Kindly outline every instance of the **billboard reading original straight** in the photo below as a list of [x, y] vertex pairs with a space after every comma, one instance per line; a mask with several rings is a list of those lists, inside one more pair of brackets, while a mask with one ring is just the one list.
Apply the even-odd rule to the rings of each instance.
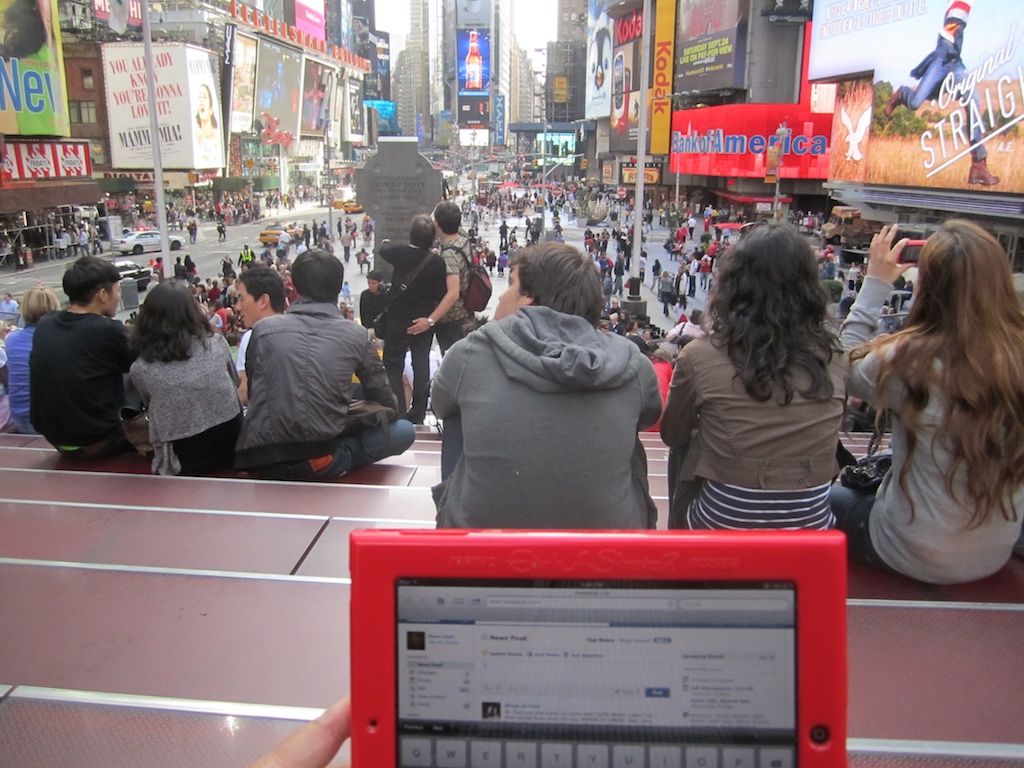
[[1024, 117], [1024, 4], [1017, 0], [918, 0], [868, 5], [830, 0], [815, 0], [810, 59], [810, 79], [839, 81], [830, 179], [901, 186], [975, 190], [1003, 194], [1024, 192], [1024, 141], [1019, 124]]

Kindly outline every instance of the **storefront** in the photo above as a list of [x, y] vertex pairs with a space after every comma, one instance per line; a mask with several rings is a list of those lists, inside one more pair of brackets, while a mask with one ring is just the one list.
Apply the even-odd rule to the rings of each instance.
[[0, 265], [27, 266], [36, 261], [51, 259], [62, 255], [60, 234], [67, 225], [91, 218], [103, 195], [99, 185], [91, 179], [91, 162], [87, 142], [9, 139], [3, 143], [3, 162], [0, 180]]

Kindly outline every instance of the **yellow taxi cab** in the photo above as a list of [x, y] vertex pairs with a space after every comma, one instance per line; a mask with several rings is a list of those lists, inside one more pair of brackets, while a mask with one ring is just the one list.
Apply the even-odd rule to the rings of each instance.
[[360, 213], [364, 211], [362, 204], [353, 199], [345, 201], [335, 200], [333, 206], [335, 210], [342, 210], [346, 213]]
[[280, 234], [287, 229], [288, 234], [294, 239], [298, 230], [294, 224], [285, 225], [280, 223], [275, 223], [267, 226], [260, 234], [259, 239], [260, 243], [266, 246], [270, 246], [277, 245]]

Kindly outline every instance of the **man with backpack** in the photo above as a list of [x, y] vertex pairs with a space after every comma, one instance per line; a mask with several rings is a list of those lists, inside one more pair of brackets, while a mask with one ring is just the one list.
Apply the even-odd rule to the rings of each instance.
[[[473, 266], [469, 253], [468, 239], [460, 234], [461, 212], [455, 202], [443, 201], [436, 206], [433, 214], [440, 252], [446, 267], [446, 294], [428, 318], [418, 318], [412, 327], [425, 323], [433, 327], [442, 355], [456, 342], [465, 337], [475, 324], [475, 316], [464, 306], [464, 298], [469, 285]], [[425, 327], [410, 332], [424, 332]], [[431, 319], [437, 319], [435, 324]]]

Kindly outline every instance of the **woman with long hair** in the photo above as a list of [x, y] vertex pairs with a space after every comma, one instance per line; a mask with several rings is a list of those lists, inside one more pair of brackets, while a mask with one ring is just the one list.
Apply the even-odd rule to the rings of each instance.
[[23, 295], [20, 309], [25, 328], [11, 333], [6, 340], [9, 376], [8, 391], [12, 417], [16, 431], [23, 434], [37, 434], [30, 420], [30, 383], [29, 362], [36, 325], [47, 313], [59, 310], [60, 305], [56, 295], [52, 289], [44, 287], [31, 288]]
[[909, 266], [898, 261], [907, 241], [894, 242], [897, 228], [884, 228], [872, 241], [866, 279], [840, 335], [852, 352], [849, 392], [892, 414], [892, 467], [875, 494], [835, 486], [831, 501], [840, 528], [847, 532], [850, 557], [928, 583], [956, 583], [980, 579], [1005, 565], [1021, 529], [1020, 511], [1024, 508], [1024, 314], [1012, 284], [1009, 259], [995, 238], [971, 222], [951, 219], [931, 236], [920, 252], [914, 299], [903, 331], [869, 341], [877, 328], [880, 310], [895, 281]]
[[132, 330], [131, 344], [138, 357], [131, 367], [130, 376], [148, 408], [151, 440], [154, 447], [153, 472], [160, 474], [200, 475], [233, 466], [235, 447], [242, 421], [242, 410], [237, 391], [239, 379], [228, 344], [221, 335], [213, 333], [190, 289], [181, 281], [167, 281], [154, 286], [140, 309]]
[[752, 229], [721, 257], [717, 280], [704, 321], [709, 334], [685, 345], [678, 356], [661, 427], [662, 439], [673, 449], [670, 462], [670, 528], [733, 529], [831, 528], [835, 522], [829, 506], [829, 486], [838, 469], [835, 459], [838, 431], [844, 408], [847, 359], [828, 324], [828, 297], [818, 279], [816, 259], [807, 241], [789, 224], [768, 224]]

